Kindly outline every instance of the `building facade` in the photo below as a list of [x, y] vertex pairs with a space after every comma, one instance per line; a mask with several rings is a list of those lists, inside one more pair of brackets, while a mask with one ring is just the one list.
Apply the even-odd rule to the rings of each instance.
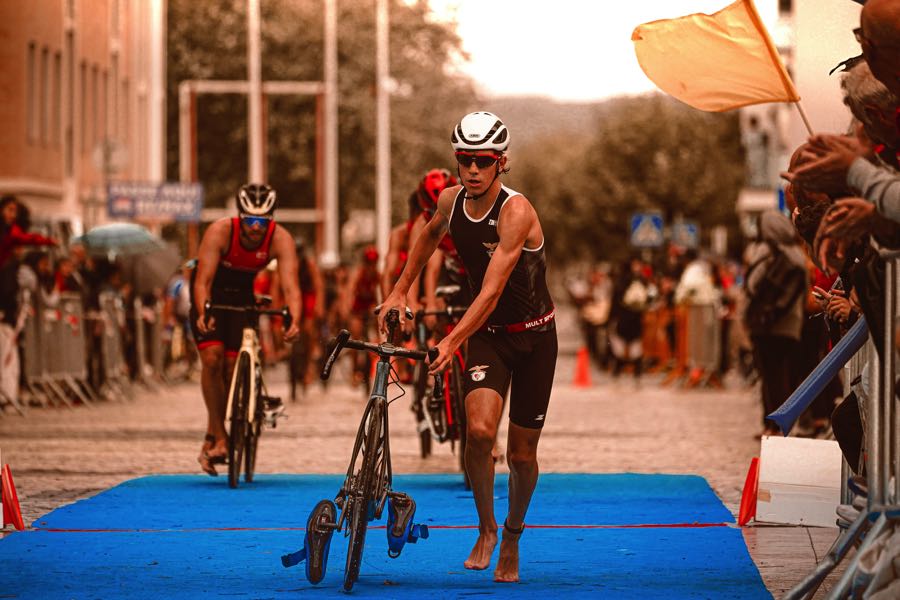
[[164, 181], [165, 154], [165, 0], [34, 0], [0, 4], [0, 194], [14, 193], [30, 207], [36, 221], [69, 223], [75, 233], [106, 220], [105, 184], [112, 180]]

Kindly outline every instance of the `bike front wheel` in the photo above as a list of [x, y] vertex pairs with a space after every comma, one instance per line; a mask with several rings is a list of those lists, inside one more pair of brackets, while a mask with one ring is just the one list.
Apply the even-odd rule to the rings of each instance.
[[228, 474], [229, 486], [233, 488], [237, 487], [240, 475], [245, 443], [248, 435], [248, 417], [250, 386], [250, 368], [249, 357], [245, 354], [241, 354], [238, 362], [234, 387], [232, 391], [231, 406], [231, 414], [228, 445]]
[[261, 409], [260, 399], [258, 396], [257, 401], [257, 407], [254, 422], [247, 425], [247, 434], [245, 442], [245, 482], [252, 482], [254, 478], [258, 444], [261, 433], [264, 413]]
[[369, 413], [362, 450], [362, 464], [356, 475], [352, 493], [353, 513], [350, 520], [348, 550], [343, 589], [350, 592], [359, 575], [370, 510], [370, 506], [375, 500], [375, 472], [381, 444], [381, 433], [383, 402], [377, 402]]

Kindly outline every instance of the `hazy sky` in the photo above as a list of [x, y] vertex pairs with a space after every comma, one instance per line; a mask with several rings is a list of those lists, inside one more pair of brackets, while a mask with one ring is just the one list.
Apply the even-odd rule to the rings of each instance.
[[[471, 57], [471, 62], [460, 67], [478, 82], [484, 92], [496, 94], [529, 95], [533, 94], [549, 96], [562, 100], [592, 100], [621, 94], [640, 93], [655, 89], [638, 66], [630, 37], [634, 27], [644, 22], [699, 12], [712, 13], [730, 4], [732, 0], [428, 0], [439, 20], [455, 15], [464, 47]], [[757, 8], [774, 38], [777, 18], [777, 0], [756, 0]]]

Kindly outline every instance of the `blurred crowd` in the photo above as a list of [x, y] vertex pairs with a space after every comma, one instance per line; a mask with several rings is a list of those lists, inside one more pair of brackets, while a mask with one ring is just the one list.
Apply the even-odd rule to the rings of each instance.
[[[686, 359], [688, 370], [713, 369], [704, 380], [716, 386], [731, 368], [747, 379], [759, 378], [763, 419], [759, 435], [780, 433], [765, 416], [780, 407], [858, 319], [864, 316], [878, 355], [883, 355], [886, 329], [884, 275], [887, 262], [895, 258], [900, 245], [900, 1], [869, 0], [862, 11], [861, 26], [853, 31], [864, 52], [841, 63], [840, 90], [853, 118], [844, 132], [814, 135], [794, 151], [785, 174], [787, 214], [774, 210], [758, 215], [755, 238], [747, 246], [741, 264], [670, 252], [666, 264], [654, 265], [636, 259], [613, 267], [602, 265], [569, 285], [570, 295], [579, 307], [586, 344], [599, 367], [616, 374], [629, 367], [638, 376], [647, 367], [678, 372]], [[860, 415], [860, 399], [866, 393], [855, 380], [846, 399], [843, 384], [836, 376], [809, 405], [798, 430], [809, 435], [834, 435], [853, 469], [859, 471], [864, 427]], [[691, 342], [692, 330], [710, 347], [719, 339], [718, 361], [698, 358]], [[698, 305], [716, 317], [698, 330]], [[678, 321], [679, 310], [687, 314], [687, 322]], [[688, 382], [694, 382], [696, 373], [689, 373]]]
[[[63, 298], [78, 297], [82, 310], [87, 384], [101, 396], [111, 374], [102, 342], [111, 327], [118, 341], [113, 348], [121, 352], [122, 376], [127, 382], [149, 377], [169, 382], [192, 377], [199, 364], [189, 322], [191, 275], [197, 261], [188, 260], [157, 286], [136, 285], [136, 274], [129, 257], [95, 250], [75, 238], [66, 241], [33, 230], [28, 206], [10, 194], [0, 198], [0, 353], [3, 363], [0, 391], [8, 398], [16, 398], [21, 390], [34, 390], [26, 375], [24, 344], [29, 343], [25, 324], [36, 316], [36, 308], [55, 309]], [[261, 352], [267, 365], [289, 360], [291, 374], [302, 389], [316, 375], [325, 342], [344, 326], [358, 336], [375, 336], [371, 314], [381, 294], [382, 276], [378, 269], [379, 254], [373, 245], [358, 248], [350, 261], [312, 258], [302, 238], [295, 239], [299, 265], [299, 278], [303, 297], [301, 337], [297, 344], [284, 345], [280, 318], [262, 318], [260, 325]], [[270, 296], [275, 307], [283, 304], [276, 262], [257, 275], [253, 291], [259, 296]], [[362, 382], [367, 366], [360, 362], [353, 376]], [[143, 339], [144, 348], [139, 353], [138, 342]]]
[[[725, 376], [732, 372], [745, 379], [752, 378], [754, 373], [749, 357], [751, 349], [741, 322], [735, 322], [741, 300], [740, 293], [743, 272], [739, 263], [719, 257], [700, 255], [697, 250], [672, 245], [663, 259], [658, 261], [635, 258], [616, 264], [602, 263], [567, 279], [568, 296], [578, 308], [584, 343], [596, 367], [616, 377], [626, 371], [639, 378], [644, 371], [667, 372], [669, 382], [680, 378], [685, 385], [708, 385], [721, 387]], [[687, 320], [691, 311], [704, 319], [700, 326], [689, 329]], [[696, 351], [688, 353], [688, 337], [696, 342]], [[711, 318], [715, 327], [701, 326]]]

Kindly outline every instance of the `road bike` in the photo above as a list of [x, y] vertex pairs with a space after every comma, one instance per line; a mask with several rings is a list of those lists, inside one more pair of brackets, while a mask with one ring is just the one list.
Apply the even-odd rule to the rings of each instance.
[[[427, 375], [427, 369], [423, 363], [416, 363], [413, 379], [414, 391], [411, 409], [416, 415], [421, 457], [426, 459], [431, 453], [432, 440], [442, 443], [449, 441], [454, 452], [457, 452], [460, 470], [463, 474], [466, 489], [470, 488], [465, 462], [465, 453], [467, 430], [463, 377], [466, 371], [465, 358], [461, 350], [457, 348], [450, 366], [441, 377], [441, 386], [430, 387]], [[443, 335], [447, 335], [469, 307], [448, 305], [444, 309], [432, 311], [419, 310], [415, 317], [415, 335], [419, 349], [427, 347], [429, 333], [424, 318], [434, 316], [441, 321], [444, 328]], [[440, 286], [435, 293], [440, 297], [449, 298], [459, 293], [459, 286]]]
[[[324, 499], [315, 506], [308, 519], [303, 549], [281, 557], [285, 568], [306, 560], [306, 577], [313, 584], [319, 583], [325, 575], [331, 538], [335, 531], [344, 531], [344, 536], [349, 538], [343, 588], [349, 592], [358, 578], [368, 523], [380, 519], [386, 507], [388, 514], [387, 524], [388, 554], [393, 558], [398, 557], [404, 545], [428, 537], [427, 525], [414, 524], [415, 502], [408, 494], [392, 490], [392, 474], [389, 433], [388, 406], [393, 400], [387, 398], [388, 385], [400, 383], [391, 362], [395, 358], [406, 358], [418, 361], [436, 357], [437, 352], [434, 348], [428, 352], [408, 349], [394, 345], [399, 327], [399, 312], [391, 309], [386, 316], [388, 335], [386, 343], [377, 344], [351, 339], [348, 330], [342, 330], [332, 342], [320, 377], [327, 381], [334, 363], [344, 347], [369, 352], [378, 357], [372, 391], [359, 426], [345, 479], [334, 500]], [[412, 320], [413, 314], [407, 308], [407, 318]]]
[[279, 397], [269, 396], [263, 378], [263, 371], [260, 356], [260, 344], [257, 329], [259, 316], [264, 314], [282, 316], [286, 328], [290, 328], [291, 316], [286, 307], [278, 310], [265, 308], [271, 300], [263, 297], [255, 305], [237, 306], [205, 302], [205, 313], [208, 321], [211, 311], [225, 311], [245, 314], [246, 324], [242, 331], [242, 342], [237, 356], [228, 394], [225, 419], [228, 424], [228, 483], [231, 488], [237, 487], [243, 462], [244, 480], [248, 483], [253, 481], [259, 439], [264, 424], [274, 429], [277, 425], [277, 419], [283, 415], [284, 405]]

